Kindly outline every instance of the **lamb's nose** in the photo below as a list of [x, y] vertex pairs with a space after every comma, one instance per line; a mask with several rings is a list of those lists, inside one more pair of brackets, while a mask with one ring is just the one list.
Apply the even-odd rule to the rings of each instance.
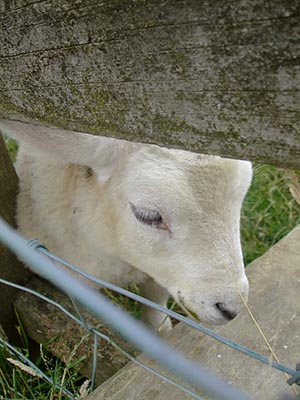
[[228, 309], [224, 303], [218, 302], [220, 303], [216, 303], [216, 307], [222, 314], [225, 318], [229, 320], [232, 320], [239, 314]]

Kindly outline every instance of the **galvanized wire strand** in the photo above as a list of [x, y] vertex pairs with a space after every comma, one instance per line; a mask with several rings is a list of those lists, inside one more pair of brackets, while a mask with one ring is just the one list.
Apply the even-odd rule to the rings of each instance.
[[[72, 303], [76, 311], [80, 317], [78, 318], [61, 305], [55, 301], [45, 296], [34, 290], [12, 282], [8, 281], [4, 279], [0, 278], [0, 283], [7, 285], [31, 294], [47, 302], [56, 307], [77, 323], [79, 325], [94, 335], [94, 347], [93, 358], [97, 358], [97, 352], [95, 342], [95, 338], [99, 337], [111, 344], [131, 361], [140, 367], [172, 385], [184, 392], [188, 394], [192, 397], [198, 400], [202, 400], [204, 399], [184, 386], [144, 363], [138, 360], [120, 346], [108, 336], [98, 331], [97, 328], [91, 325], [85, 321], [77, 305], [73, 299]], [[97, 365], [97, 361], [93, 362], [92, 371], [92, 376], [95, 379]], [[31, 362], [31, 367], [37, 370], [38, 368]], [[30, 362], [24, 355], [22, 355], [24, 358]], [[90, 387], [93, 387], [92, 382]]]
[[[38, 297], [56, 307], [64, 313], [73, 320], [78, 323], [79, 320], [74, 315], [61, 305], [53, 300], [39, 293], [34, 290], [7, 280], [0, 278], [0, 283], [10, 286], [23, 291], [31, 294], [37, 297]], [[79, 323], [85, 327], [81, 321]]]
[[[189, 389], [180, 384], [163, 374], [132, 356], [115, 342], [106, 335], [98, 331], [95, 327], [91, 327], [89, 323], [86, 322], [79, 308], [73, 298], [70, 295], [69, 297], [78, 315], [80, 320], [85, 328], [91, 332], [94, 336], [94, 344], [93, 357], [92, 370], [91, 387], [93, 390], [95, 383], [97, 364], [97, 360], [98, 336], [105, 340], [114, 346], [117, 350], [123, 354], [131, 361], [140, 367], [172, 385], [176, 387], [182, 391], [188, 394], [192, 397], [198, 400], [202, 400], [204, 399]], [[38, 291], [34, 293], [38, 295]]]
[[72, 297], [73, 296], [68, 295], [69, 299], [70, 299], [73, 306], [79, 318], [83, 325], [86, 330], [89, 330], [89, 326], [82, 314], [78, 306]]
[[39, 376], [50, 384], [54, 387], [60, 390], [71, 400], [75, 400], [75, 398], [71, 392], [69, 390], [55, 382], [49, 377], [28, 358], [9, 343], [4, 339], [0, 336], [0, 344], [1, 344], [13, 355], [20, 359], [23, 363], [27, 365], [35, 371], [36, 371]]
[[189, 389], [176, 382], [170, 378], [165, 375], [162, 374], [158, 371], [144, 363], [140, 361], [136, 358], [132, 356], [116, 343], [112, 342], [110, 338], [98, 331], [95, 331], [95, 334], [106, 340], [111, 343], [123, 354], [131, 360], [135, 364], [158, 377], [164, 381], [176, 387], [182, 391], [188, 394], [192, 397], [198, 400], [204, 400], [201, 396], [193, 392]]
[[[95, 385], [96, 374], [97, 368], [97, 357], [98, 343], [98, 339], [94, 332], [93, 333], [94, 338], [93, 349], [92, 367], [91, 382], [91, 386], [92, 390], [94, 389]], [[76, 312], [79, 318], [82, 322], [84, 325], [85, 329], [91, 332], [93, 332], [92, 331], [89, 326], [82, 314], [74, 299], [69, 294], [69, 297]]]
[[93, 349], [93, 360], [92, 367], [91, 386], [92, 391], [95, 387], [96, 376], [97, 366], [98, 345], [98, 338], [96, 333], [94, 331], [93, 334], [94, 338]]
[[246, 347], [234, 342], [229, 339], [222, 336], [198, 323], [154, 302], [111, 283], [90, 275], [62, 258], [52, 253], [36, 240], [32, 240], [28, 242], [30, 246], [34, 247], [40, 252], [46, 255], [54, 261], [58, 262], [91, 281], [98, 284], [101, 287], [106, 288], [118, 293], [149, 307], [165, 314], [195, 329], [232, 348], [263, 363], [291, 376], [295, 375], [296, 371], [264, 356]]
[[216, 398], [222, 400], [248, 400], [250, 397], [243, 393], [239, 390], [227, 384], [213, 374], [207, 371], [197, 363], [187, 360], [183, 355], [172, 348], [160, 339], [141, 323], [119, 309], [106, 298], [105, 296], [80, 282], [66, 271], [61, 269], [52, 262], [44, 255], [29, 247], [23, 239], [10, 227], [2, 219], [0, 222], [0, 241], [5, 245], [27, 264], [30, 265], [32, 270], [58, 287], [65, 292], [69, 293], [81, 304], [87, 308], [98, 318], [105, 321], [121, 334], [124, 338], [151, 357], [156, 360], [163, 366], [195, 387]]

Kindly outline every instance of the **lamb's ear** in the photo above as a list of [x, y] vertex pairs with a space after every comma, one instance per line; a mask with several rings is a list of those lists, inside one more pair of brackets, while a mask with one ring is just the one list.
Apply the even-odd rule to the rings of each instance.
[[101, 180], [105, 180], [110, 176], [113, 171], [114, 164], [125, 154], [130, 151], [132, 145], [128, 142], [111, 138], [97, 136], [84, 133], [69, 131], [22, 123], [17, 121], [12, 121], [0, 120], [0, 130], [20, 143], [35, 150], [35, 151], [66, 163], [81, 164], [92, 168], [97, 172]]

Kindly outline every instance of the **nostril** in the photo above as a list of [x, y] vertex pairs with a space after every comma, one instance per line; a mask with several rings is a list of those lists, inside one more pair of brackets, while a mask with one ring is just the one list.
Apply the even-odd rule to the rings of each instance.
[[229, 310], [228, 310], [224, 304], [224, 303], [219, 302], [221, 303], [216, 303], [216, 307], [222, 314], [225, 318], [229, 320], [233, 320], [237, 315], [237, 313], [233, 312]]

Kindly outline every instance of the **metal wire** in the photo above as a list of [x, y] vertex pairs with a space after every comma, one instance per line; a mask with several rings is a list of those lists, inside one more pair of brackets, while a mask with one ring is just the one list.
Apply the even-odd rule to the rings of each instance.
[[182, 355], [165, 343], [140, 323], [125, 313], [120, 310], [109, 301], [100, 293], [92, 289], [76, 279], [64, 270], [54, 264], [44, 255], [29, 247], [23, 239], [11, 228], [4, 221], [0, 221], [0, 241], [16, 254], [38, 274], [51, 282], [65, 292], [70, 294], [74, 299], [87, 308], [98, 318], [107, 322], [126, 339], [142, 351], [159, 362], [163, 366], [205, 393], [221, 400], [247, 400], [249, 397], [237, 389], [227, 384], [214, 375], [208, 372], [197, 363], [189, 361]]
[[[258, 353], [236, 343], [195, 322], [151, 301], [108, 282], [94, 277], [83, 271], [67, 261], [50, 252], [46, 247], [37, 240], [31, 240], [27, 242], [23, 240], [23, 243], [45, 255], [49, 258], [67, 267], [71, 270], [77, 273], [91, 281], [98, 284], [102, 288], [107, 288], [126, 296], [132, 299], [156, 310], [164, 313], [175, 319], [184, 323], [224, 344], [249, 356], [256, 359], [265, 364], [270, 365], [274, 368], [288, 374], [292, 377], [287, 383], [291, 384], [298, 380], [297, 376], [298, 372], [276, 362], [271, 362], [269, 358], [265, 357]], [[125, 351], [120, 349], [118, 345], [100, 333], [95, 327], [91, 327], [84, 319], [73, 297], [69, 295], [79, 319], [70, 313], [57, 303], [38, 293], [30, 289], [0, 279], [0, 282], [16, 287], [31, 293], [54, 305], [86, 329], [93, 333], [94, 337], [93, 367], [92, 372], [92, 382], [91, 386], [94, 387], [97, 364], [97, 351], [98, 343], [97, 336], [101, 335], [104, 339], [109, 341], [131, 360], [145, 369], [174, 385], [195, 398], [203, 399], [193, 392], [149, 367], [132, 357]]]
[[36, 240], [30, 240], [28, 244], [53, 260], [67, 267], [71, 270], [77, 273], [104, 288], [106, 288], [128, 297], [140, 303], [163, 313], [193, 328], [234, 349], [263, 363], [291, 376], [295, 375], [296, 371], [280, 363], [273, 361], [266, 357], [246, 347], [232, 341], [202, 325], [175, 312], [134, 293], [108, 282], [92, 276], [60, 257], [50, 252], [46, 247]]
[[[94, 338], [94, 344], [93, 348], [94, 348], [93, 352], [92, 367], [91, 382], [91, 386], [92, 390], [94, 389], [95, 385], [96, 374], [97, 368], [97, 359], [98, 343], [97, 336], [93, 332]], [[73, 298], [69, 295], [69, 297], [78, 316], [81, 321], [84, 325], [85, 329], [88, 331], [92, 331], [89, 326], [89, 325], [84, 318], [79, 308]]]
[[62, 386], [56, 383], [49, 377], [28, 358], [4, 339], [0, 336], [0, 344], [7, 349], [10, 353], [18, 358], [25, 364], [37, 372], [40, 376], [42, 378], [53, 386], [57, 388], [63, 392], [70, 400], [75, 400], [74, 396], [72, 394], [69, 390]]
[[[5, 284], [33, 295], [43, 300], [56, 307], [77, 323], [82, 327], [94, 335], [94, 337], [99, 337], [103, 339], [115, 347], [119, 351], [124, 355], [131, 361], [140, 367], [151, 373], [155, 375], [193, 397], [198, 400], [202, 400], [204, 399], [189, 389], [178, 383], [170, 378], [144, 363], [138, 360], [129, 353], [123, 349], [114, 341], [106, 335], [98, 331], [97, 328], [91, 325], [85, 321], [76, 303], [73, 299], [72, 302], [76, 312], [81, 316], [78, 318], [60, 304], [53, 300], [45, 296], [34, 290], [18, 284], [8, 281], [4, 279], [0, 278], [0, 283]], [[27, 358], [21, 353], [16, 350], [16, 353], [22, 355], [22, 360], [25, 362], [27, 359], [32, 368], [37, 370], [38, 374], [40, 370]], [[92, 377], [96, 376], [97, 361], [93, 362]], [[49, 378], [48, 382], [54, 384], [52, 385], [57, 386], [53, 381]], [[93, 358], [96, 358], [95, 346], [94, 348]], [[58, 390], [62, 387], [58, 386]], [[43, 374], [42, 377], [47, 376]], [[9, 346], [13, 349], [11, 345]], [[92, 388], [94, 386], [91, 384]]]
[[97, 363], [98, 345], [98, 338], [96, 332], [94, 332], [94, 338], [93, 355], [93, 364], [91, 381], [91, 385], [92, 391], [95, 387], [96, 373], [97, 367]]

